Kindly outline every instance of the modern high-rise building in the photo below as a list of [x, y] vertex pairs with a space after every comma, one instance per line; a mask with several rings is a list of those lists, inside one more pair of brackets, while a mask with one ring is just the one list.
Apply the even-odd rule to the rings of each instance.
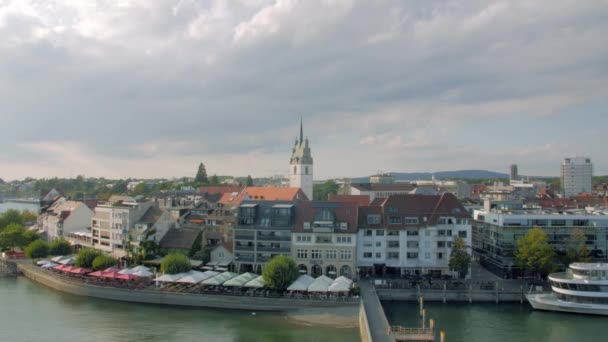
[[510, 167], [510, 181], [513, 181], [518, 180], [518, 168], [517, 164], [511, 164]]
[[563, 196], [568, 197], [582, 193], [588, 193], [592, 191], [593, 164], [591, 162], [590, 158], [582, 157], [577, 157], [573, 158], [565, 158], [562, 163], [561, 168], [561, 187]]
[[296, 141], [292, 151], [292, 156], [290, 160], [291, 169], [289, 173], [290, 175], [290, 187], [301, 188], [305, 195], [311, 200], [313, 200], [313, 159], [311, 155], [308, 138], [304, 139], [303, 129], [303, 125], [301, 121], [300, 133], [299, 140]]

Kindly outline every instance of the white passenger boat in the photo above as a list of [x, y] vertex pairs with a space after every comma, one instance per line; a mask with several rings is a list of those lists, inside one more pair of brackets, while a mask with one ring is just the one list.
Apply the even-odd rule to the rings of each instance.
[[566, 272], [550, 274], [549, 279], [552, 289], [552, 293], [531, 293], [526, 296], [531, 305], [535, 309], [540, 310], [557, 311], [575, 313], [601, 315], [608, 315], [608, 264], [604, 263], [572, 263]]

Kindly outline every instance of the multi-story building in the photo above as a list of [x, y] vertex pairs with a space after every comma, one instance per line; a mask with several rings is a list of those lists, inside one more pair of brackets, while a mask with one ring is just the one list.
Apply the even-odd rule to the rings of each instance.
[[575, 228], [581, 229], [587, 237], [586, 243], [591, 252], [592, 257], [597, 260], [605, 260], [608, 253], [608, 210], [567, 210], [561, 211], [549, 209], [536, 209], [524, 208], [521, 202], [505, 202], [493, 203], [486, 199], [483, 210], [474, 210], [473, 245], [474, 251], [483, 266], [494, 273], [502, 277], [514, 277], [522, 274], [522, 270], [516, 266], [514, 254], [517, 246], [517, 240], [523, 236], [534, 227], [541, 227], [548, 235], [549, 243], [555, 246], [559, 254], [565, 253], [572, 233]]
[[296, 216], [291, 243], [291, 254], [302, 274], [309, 274], [315, 277], [325, 275], [334, 278], [341, 275], [352, 278], [356, 270], [357, 227], [358, 211], [358, 202], [342, 202], [300, 201], [296, 203]]
[[38, 217], [37, 224], [39, 230], [44, 232], [49, 241], [59, 238], [66, 237], [70, 234], [77, 232], [85, 232], [90, 226], [94, 212], [90, 209], [82, 202], [68, 200], [64, 197], [59, 197]]
[[361, 277], [372, 274], [379, 275], [398, 275], [431, 273], [435, 275], [451, 274], [448, 264], [454, 237], [461, 237], [467, 246], [471, 246], [471, 227], [470, 214], [456, 197], [451, 192], [438, 195], [420, 195], [410, 194], [389, 196], [377, 206], [360, 207], [358, 217], [357, 256], [357, 263]]
[[[107, 203], [100, 203], [95, 209], [95, 214], [91, 220], [92, 240], [93, 247], [112, 254], [118, 257], [125, 256], [128, 248], [127, 243], [133, 239], [131, 232], [138, 236], [145, 234], [145, 230], [155, 225], [148, 218], [144, 216], [155, 203], [126, 196], [112, 196]], [[160, 215], [149, 215], [163, 221], [165, 225], [167, 221]], [[165, 230], [163, 225], [162, 229], [165, 234], [169, 227]], [[137, 223], [138, 229], [134, 230]], [[159, 236], [157, 241], [163, 238]], [[140, 240], [137, 236], [135, 239]]]
[[308, 138], [304, 139], [303, 126], [301, 123], [299, 140], [296, 141], [292, 151], [292, 155], [290, 161], [290, 169], [289, 173], [290, 177], [290, 187], [295, 188], [301, 188], [308, 199], [313, 200], [313, 160], [309, 143]]
[[561, 179], [562, 193], [564, 197], [568, 197], [582, 193], [588, 193], [592, 192], [592, 187], [593, 165], [589, 158], [581, 157], [577, 157], [573, 158], [565, 158], [561, 165]]
[[234, 228], [234, 261], [237, 271], [244, 272], [248, 271], [261, 272], [263, 265], [276, 255], [291, 255], [292, 230], [295, 222], [295, 201], [246, 201], [238, 206], [236, 224]]

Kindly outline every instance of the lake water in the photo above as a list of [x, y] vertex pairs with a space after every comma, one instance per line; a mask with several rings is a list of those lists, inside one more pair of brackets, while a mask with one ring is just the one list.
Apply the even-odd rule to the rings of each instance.
[[0, 203], [0, 214], [4, 213], [6, 210], [13, 209], [20, 211], [29, 210], [29, 211], [37, 214], [41, 207], [37, 204], [29, 203], [23, 203], [11, 202], [7, 201], [7, 202]]
[[0, 341], [65, 342], [77, 341], [82, 342], [113, 341], [123, 342], [150, 341], [198, 341], [233, 341], [296, 342], [359, 341], [358, 330], [313, 327], [291, 323], [282, 314], [258, 313], [254, 316], [251, 312], [235, 311], [224, 311], [190, 308], [132, 304], [81, 297], [61, 293], [34, 283], [25, 278], [0, 278]]
[[[446, 331], [446, 342], [484, 342], [488, 341], [497, 342], [542, 342], [546, 341], [557, 342], [570, 342], [607, 341], [608, 337], [603, 337], [608, 321], [608, 317], [604, 317], [533, 311], [528, 303], [518, 304], [486, 304], [426, 303], [427, 317], [435, 319], [437, 329]], [[419, 327], [421, 323], [419, 316], [419, 309], [416, 302], [406, 303], [385, 303], [384, 309], [391, 325], [401, 325], [409, 327]]]

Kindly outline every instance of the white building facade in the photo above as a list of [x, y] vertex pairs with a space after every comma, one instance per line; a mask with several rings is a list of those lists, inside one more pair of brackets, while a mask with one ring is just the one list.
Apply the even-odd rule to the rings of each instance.
[[388, 275], [399, 276], [410, 274], [433, 274], [437, 276], [447, 274], [455, 276], [456, 272], [451, 272], [448, 265], [453, 241], [455, 237], [461, 237], [464, 241], [468, 251], [471, 252], [472, 230], [471, 220], [467, 211], [453, 194], [447, 193], [440, 195], [391, 195], [380, 206], [361, 207], [359, 211], [359, 228], [357, 240], [357, 265], [361, 276], [371, 275], [380, 276]]
[[86, 231], [90, 226], [94, 212], [82, 202], [73, 201], [67, 200], [63, 197], [59, 197], [48, 209], [39, 216], [37, 224], [39, 229], [45, 233], [49, 241], [65, 237], [72, 233]]
[[589, 158], [581, 157], [576, 157], [574, 158], [565, 158], [562, 163], [561, 168], [561, 175], [562, 193], [564, 197], [570, 197], [582, 193], [592, 193], [593, 164]]

